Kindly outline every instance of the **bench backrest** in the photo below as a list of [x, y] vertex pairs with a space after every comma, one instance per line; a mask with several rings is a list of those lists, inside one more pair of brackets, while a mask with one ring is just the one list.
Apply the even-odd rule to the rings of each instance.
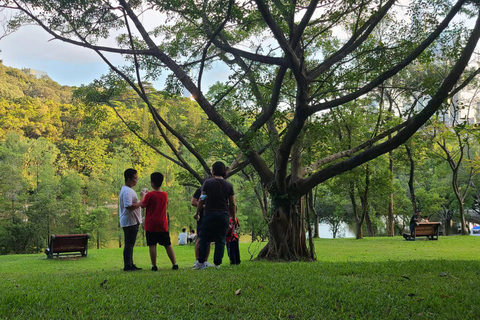
[[416, 236], [420, 236], [435, 235], [436, 233], [436, 229], [439, 227], [435, 225], [417, 225], [415, 229], [415, 232]]
[[51, 247], [52, 253], [69, 252], [84, 251], [88, 243], [88, 234], [74, 234], [72, 235], [58, 235], [52, 236], [52, 242]]

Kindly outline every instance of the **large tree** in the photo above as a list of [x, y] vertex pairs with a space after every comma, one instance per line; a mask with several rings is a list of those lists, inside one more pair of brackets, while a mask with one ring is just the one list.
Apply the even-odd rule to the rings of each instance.
[[[19, 15], [12, 20], [11, 27], [17, 27], [23, 23], [36, 23], [55, 39], [96, 51], [122, 81], [127, 82], [147, 104], [160, 133], [172, 150], [173, 160], [201, 182], [209, 167], [194, 145], [161, 116], [157, 105], [150, 102], [143, 80], [158, 76], [161, 70], [168, 70], [168, 87], [179, 89], [179, 81], [191, 94], [208, 117], [237, 148], [236, 160], [230, 166], [230, 173], [237, 172], [249, 163], [253, 166], [270, 195], [269, 242], [259, 255], [260, 258], [289, 260], [313, 259], [306, 245], [301, 198], [320, 183], [363, 164], [402, 145], [434, 114], [455, 87], [469, 61], [480, 35], [480, 19], [470, 28], [458, 26], [460, 12], [468, 18], [479, 16], [478, 1], [460, 0], [453, 4], [449, 1], [411, 1], [409, 10], [402, 10], [395, 0], [316, 0], [306, 1], [258, 0], [250, 1], [220, 0], [212, 1], [158, 0], [154, 1], [42, 0], [29, 1], [1, 0], [0, 6], [18, 11]], [[323, 142], [304, 139], [308, 134], [308, 120], [366, 95], [410, 65], [438, 54], [443, 45], [457, 51], [457, 57], [444, 81], [436, 89], [427, 105], [417, 114], [401, 124], [393, 127], [378, 126], [384, 131], [374, 132], [369, 139], [346, 150], [333, 150], [324, 158], [307, 160], [302, 156], [306, 141], [320, 146]], [[209, 96], [201, 82], [211, 66], [229, 68], [230, 74], [221, 92]], [[129, 66], [117, 67], [108, 60], [112, 53], [124, 55]], [[114, 33], [119, 34], [117, 47], [100, 42]], [[186, 150], [194, 155], [198, 163], [193, 164], [184, 159]], [[155, 11], [158, 24], [150, 28], [151, 15]], [[104, 85], [119, 85], [118, 79], [110, 78]], [[378, 108], [379, 121], [383, 121], [382, 108]]]

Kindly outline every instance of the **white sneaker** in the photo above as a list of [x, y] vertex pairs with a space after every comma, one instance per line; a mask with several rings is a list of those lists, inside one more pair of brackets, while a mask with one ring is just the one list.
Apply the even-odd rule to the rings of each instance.
[[196, 261], [195, 262], [193, 266], [194, 269], [198, 264], [199, 263], [198, 260]]
[[198, 263], [192, 268], [198, 270], [203, 269], [207, 268], [206, 267], [205, 263]]
[[208, 261], [205, 261], [205, 266], [208, 267], [213, 267], [214, 265], [209, 263]]

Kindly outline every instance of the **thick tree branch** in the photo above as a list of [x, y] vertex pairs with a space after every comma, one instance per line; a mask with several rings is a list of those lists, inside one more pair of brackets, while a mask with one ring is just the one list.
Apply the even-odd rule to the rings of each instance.
[[479, 14], [474, 28], [462, 53], [436, 93], [421, 112], [407, 121], [407, 125], [398, 134], [382, 143], [366, 150], [365, 151], [346, 160], [319, 171], [314, 174], [310, 177], [300, 182], [298, 188], [291, 191], [297, 198], [305, 194], [311, 189], [320, 183], [330, 178], [352, 169], [394, 149], [404, 143], [422, 126], [430, 119], [441, 106], [458, 80], [465, 69], [476, 46], [480, 37], [480, 14]]
[[344, 58], [349, 54], [355, 50], [362, 44], [363, 44], [378, 24], [385, 16], [395, 2], [395, 0], [390, 0], [374, 15], [356, 32], [352, 36], [346, 44], [323, 62], [308, 73], [308, 78], [311, 80], [316, 79], [320, 75], [326, 71], [330, 69], [331, 66]]
[[297, 48], [298, 45], [302, 36], [303, 36], [305, 29], [308, 25], [317, 7], [319, 0], [312, 0], [309, 5], [302, 19], [294, 31], [295, 31], [292, 38], [291, 39], [291, 44], [292, 48]]
[[313, 164], [309, 166], [304, 169], [303, 175], [308, 174], [313, 172], [322, 166], [342, 158], [349, 157], [363, 149], [373, 146], [377, 142], [386, 137], [402, 129], [407, 125], [407, 121], [406, 121], [390, 129], [385, 131], [363, 143], [353, 148], [336, 153], [319, 160]]
[[212, 106], [182, 68], [172, 59], [159, 48], [154, 42], [126, 1], [127, 0], [118, 0], [127, 13], [129, 17], [134, 23], [139, 32], [149, 48], [154, 51], [154, 56], [163, 62], [176, 76], [193, 96], [207, 115], [233, 142], [238, 143], [243, 135], [232, 127]]
[[234, 3], [234, 0], [229, 0], [229, 3], [225, 19], [224, 20], [217, 28], [210, 37], [203, 51], [202, 56], [199, 74], [197, 82], [197, 86], [199, 91], [201, 91], [201, 82], [204, 68], [205, 64], [205, 60], [207, 55], [208, 50], [212, 42], [223, 29], [226, 24], [230, 18], [231, 10]]
[[465, 1], [466, 0], [459, 0], [452, 8], [445, 18], [429, 36], [411, 53], [394, 67], [380, 75], [365, 86], [354, 92], [337, 99], [322, 103], [310, 106], [308, 113], [309, 116], [317, 112], [333, 108], [351, 101], [367, 93], [402, 70], [417, 58], [440, 34], [448, 25], [460, 10]]
[[280, 46], [292, 64], [293, 69], [301, 70], [301, 63], [299, 58], [296, 54], [294, 50], [290, 45], [284, 35], [281, 29], [279, 28], [274, 19], [266, 4], [265, 4], [263, 0], [255, 0], [257, 6], [265, 21], [269, 27]]
[[288, 66], [288, 60], [284, 58], [266, 56], [255, 53], [250, 52], [235, 48], [218, 40], [213, 40], [213, 44], [218, 48], [228, 53], [239, 56], [248, 60], [271, 65], [276, 65], [286, 67]]

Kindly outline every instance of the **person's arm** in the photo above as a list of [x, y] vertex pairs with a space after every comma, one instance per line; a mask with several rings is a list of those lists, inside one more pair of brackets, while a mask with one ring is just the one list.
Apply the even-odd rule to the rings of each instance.
[[125, 208], [129, 210], [133, 210], [138, 208], [141, 206], [141, 202], [133, 202], [133, 198], [131, 194], [127, 193], [126, 193], [124, 194], [123, 195], [123, 201]]
[[236, 214], [236, 204], [235, 197], [234, 195], [230, 195], [229, 200], [229, 209], [231, 218], [235, 225], [237, 225]]
[[[204, 204], [204, 200], [202, 200], [202, 196], [201, 198], [197, 200], [197, 209], [194, 215], [194, 219], [197, 220], [200, 218], [200, 212], [202, 207], [203, 209]], [[203, 196], [203, 191], [202, 194]]]
[[193, 197], [191, 201], [191, 205], [195, 207], [195, 209], [198, 205], [199, 199]]
[[149, 192], [144, 189], [140, 192], [141, 198], [141, 199], [140, 203], [142, 208], [144, 208], [148, 205], [146, 204], [148, 203], [144, 202], [146, 195]]

